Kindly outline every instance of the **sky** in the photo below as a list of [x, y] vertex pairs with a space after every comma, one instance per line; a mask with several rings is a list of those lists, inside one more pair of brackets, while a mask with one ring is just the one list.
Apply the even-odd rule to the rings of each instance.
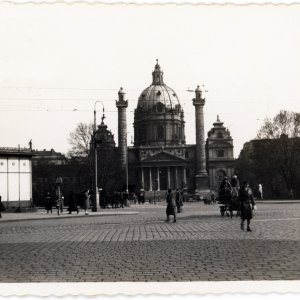
[[28, 5], [17, 5], [1, 3], [0, 11], [0, 147], [28, 147], [28, 141], [32, 139], [34, 149], [53, 149], [64, 154], [70, 149], [69, 136], [79, 122], [92, 123], [95, 101], [102, 100], [96, 106], [98, 124], [101, 120], [102, 102], [105, 108], [105, 122], [113, 133], [117, 143], [117, 110], [115, 104], [120, 86], [124, 88], [129, 103], [127, 114], [128, 146], [133, 135], [133, 114], [139, 96], [152, 82], [152, 73], [157, 58], [164, 73], [164, 82], [176, 92], [185, 113], [187, 144], [195, 144], [195, 112], [192, 103], [195, 88], [200, 85], [207, 89], [204, 111], [205, 132], [209, 131], [218, 115], [230, 131], [234, 142], [234, 154], [237, 158], [244, 143], [254, 138], [266, 117], [273, 117], [282, 109], [300, 112], [300, 91], [299, 87], [300, 73], [300, 6], [252, 6], [139, 5], [90, 5], [84, 4]]

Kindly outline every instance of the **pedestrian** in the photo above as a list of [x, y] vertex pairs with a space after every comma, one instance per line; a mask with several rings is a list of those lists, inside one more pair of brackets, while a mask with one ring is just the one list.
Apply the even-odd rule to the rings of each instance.
[[123, 192], [122, 196], [124, 204], [124, 205], [129, 207], [130, 206], [129, 201], [129, 194], [127, 190]]
[[50, 192], [47, 192], [45, 199], [45, 209], [47, 212], [48, 215], [49, 211], [50, 211], [52, 215], [52, 201], [51, 197]]
[[215, 192], [213, 191], [211, 191], [210, 197], [211, 199], [211, 203], [215, 204], [216, 202]]
[[239, 198], [241, 205], [241, 229], [244, 230], [244, 223], [246, 219], [247, 221], [247, 231], [251, 232], [252, 231], [250, 227], [250, 222], [253, 217], [253, 210], [256, 209], [256, 204], [254, 200], [252, 191], [247, 182], [244, 182], [242, 187], [239, 192]]
[[132, 193], [132, 196], [131, 196], [134, 204], [136, 204], [137, 200], [137, 198], [135, 194], [136, 193]]
[[182, 213], [182, 209], [183, 203], [180, 191], [178, 190], [180, 189], [176, 189], [176, 201], [177, 213]]
[[2, 212], [6, 211], [5, 210], [5, 208], [2, 202], [2, 198], [0, 195], [0, 218], [2, 218]]
[[240, 185], [239, 181], [237, 177], [237, 175], [233, 175], [231, 179], [231, 188], [232, 186], [231, 201], [232, 209], [237, 211], [237, 212], [236, 216], [240, 216], [240, 206], [239, 195]]
[[100, 207], [104, 209], [108, 208], [107, 197], [107, 195], [105, 189], [103, 188], [104, 189], [99, 189], [100, 191]]
[[170, 189], [169, 188], [167, 194], [166, 198], [167, 206], [166, 210], [167, 220], [165, 221], [169, 222], [170, 220], [170, 215], [173, 215], [174, 217], [174, 222], [176, 222], [176, 208], [174, 200], [172, 196], [172, 190]]
[[231, 184], [226, 176], [225, 176], [222, 181], [220, 185], [219, 192], [219, 198], [221, 203], [227, 205], [229, 205], [231, 201], [231, 198], [232, 188]]
[[263, 200], [263, 189], [262, 184], [258, 184], [258, 198], [259, 200]]
[[59, 195], [56, 199], [56, 204], [57, 214], [60, 215], [61, 201], [61, 199]]
[[87, 189], [84, 194], [84, 205], [85, 215], [88, 215], [88, 212], [87, 211], [90, 205], [90, 193], [89, 189]]
[[76, 196], [72, 190], [71, 189], [69, 196], [69, 205], [68, 209], [69, 213], [67, 214], [71, 214], [73, 212], [71, 211], [76, 211], [78, 215], [79, 211], [79, 209], [78, 209]]
[[143, 205], [145, 202], [145, 200], [144, 189], [141, 189], [140, 194], [140, 200]]

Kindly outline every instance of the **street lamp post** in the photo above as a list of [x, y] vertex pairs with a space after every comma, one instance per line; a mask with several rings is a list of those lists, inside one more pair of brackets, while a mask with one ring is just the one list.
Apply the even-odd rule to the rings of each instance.
[[96, 211], [100, 210], [99, 196], [98, 183], [98, 174], [97, 157], [97, 153], [96, 134], [96, 107], [97, 103], [101, 103], [103, 108], [103, 115], [104, 113], [104, 105], [102, 101], [101, 100], [97, 100], [94, 104], [94, 142], [94, 157], [95, 163], [94, 161], [95, 167], [95, 193], [93, 207], [93, 211], [98, 212]]

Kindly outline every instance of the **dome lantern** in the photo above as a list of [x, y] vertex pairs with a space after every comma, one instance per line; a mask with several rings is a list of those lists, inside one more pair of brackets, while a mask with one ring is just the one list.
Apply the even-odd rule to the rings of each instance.
[[157, 58], [157, 63], [156, 63], [154, 71], [152, 73], [153, 80], [152, 84], [155, 85], [164, 85], [163, 78], [163, 70], [162, 72], [159, 64], [158, 65], [158, 60]]

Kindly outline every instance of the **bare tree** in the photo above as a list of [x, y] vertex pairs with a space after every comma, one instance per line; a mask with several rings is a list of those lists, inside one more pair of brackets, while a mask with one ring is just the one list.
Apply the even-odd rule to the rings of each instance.
[[275, 166], [279, 174], [285, 183], [291, 197], [293, 197], [294, 189], [298, 187], [298, 171], [300, 167], [300, 113], [291, 112], [283, 110], [272, 119], [266, 119], [262, 127], [259, 131], [257, 137], [259, 139], [266, 139], [271, 140], [264, 154], [266, 165], [268, 160]]
[[68, 140], [72, 148], [71, 149], [68, 153], [68, 156], [73, 157], [75, 156], [80, 157], [88, 157], [89, 153], [90, 144], [92, 133], [93, 135], [93, 125], [91, 122], [90, 124], [84, 123], [79, 123], [74, 131], [70, 133], [69, 138]]
[[300, 113], [291, 112], [289, 111], [282, 110], [272, 119], [269, 118], [265, 119], [264, 124], [258, 132], [257, 137], [259, 139], [274, 139], [282, 137], [283, 134], [290, 138], [300, 137]]

